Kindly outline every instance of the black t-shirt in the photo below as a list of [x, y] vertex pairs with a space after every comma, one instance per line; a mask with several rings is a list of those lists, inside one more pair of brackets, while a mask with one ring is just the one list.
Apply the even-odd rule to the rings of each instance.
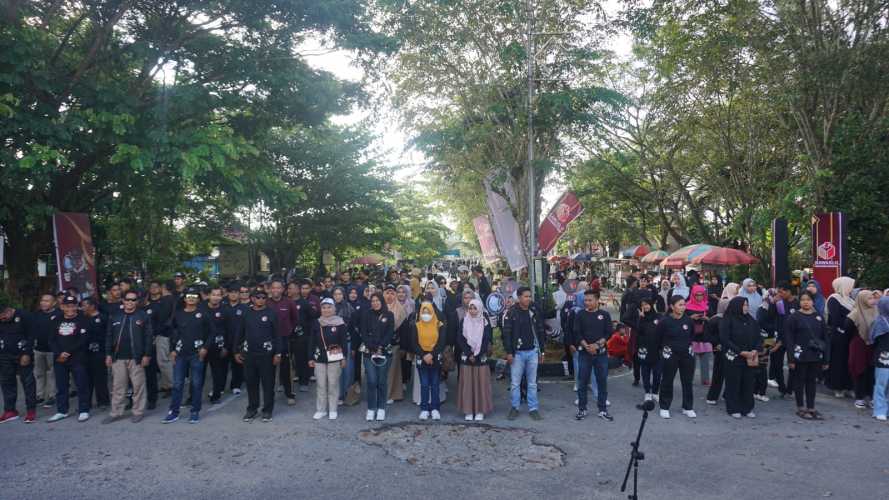
[[13, 355], [31, 354], [33, 347], [32, 343], [28, 335], [27, 324], [28, 317], [25, 311], [16, 309], [8, 321], [0, 321], [0, 353], [4, 354]]
[[45, 352], [50, 352], [51, 348], [49, 344], [49, 339], [55, 332], [63, 313], [58, 309], [54, 308], [46, 312], [39, 310], [32, 314], [28, 323], [29, 334], [34, 342], [34, 350]]
[[674, 356], [681, 356], [685, 354], [692, 355], [691, 348], [691, 342], [693, 331], [693, 321], [689, 317], [684, 315], [678, 319], [669, 314], [662, 317], [658, 322], [657, 333], [661, 354], [664, 359], [669, 359]]
[[88, 334], [89, 322], [84, 316], [78, 313], [75, 317], [69, 318], [61, 317], [58, 322], [55, 330], [49, 339], [49, 344], [53, 353], [56, 355], [65, 352], [70, 354], [72, 359], [76, 358], [84, 352], [88, 341]]
[[[585, 340], [587, 344], [593, 344], [601, 340], [607, 341], [612, 331], [612, 321], [608, 312], [601, 309], [590, 311], [584, 309], [577, 312], [575, 317], [574, 340], [576, 346], [580, 349], [582, 348], [581, 342]], [[598, 351], [598, 355], [607, 353], [604, 343]]]
[[829, 363], [830, 344], [827, 340], [826, 330], [827, 326], [822, 316], [816, 312], [808, 314], [797, 311], [786, 320], [784, 334], [789, 362], [814, 362]]

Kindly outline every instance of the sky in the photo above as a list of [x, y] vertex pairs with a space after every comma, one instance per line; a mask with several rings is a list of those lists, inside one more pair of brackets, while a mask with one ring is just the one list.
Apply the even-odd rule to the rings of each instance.
[[[371, 128], [377, 139], [374, 146], [382, 155], [381, 159], [385, 164], [397, 166], [395, 179], [399, 181], [408, 181], [421, 174], [426, 161], [425, 156], [419, 151], [409, 146], [411, 131], [402, 129], [398, 121], [396, 113], [392, 108], [384, 107], [377, 116], [373, 117]], [[309, 64], [316, 68], [330, 72], [341, 79], [357, 82], [363, 78], [363, 71], [353, 63], [353, 54], [344, 50], [327, 50], [316, 41], [308, 41], [301, 50]], [[542, 195], [542, 213], [546, 213], [558, 199], [566, 187], [551, 179], [544, 188]], [[369, 118], [370, 111], [363, 109], [355, 109], [352, 113], [333, 117], [333, 122], [340, 125], [350, 125], [358, 123]], [[629, 57], [632, 41], [629, 36], [621, 35], [613, 38], [608, 47], [620, 57]], [[604, 3], [605, 11], [610, 14], [618, 10], [618, 0], [608, 0]], [[443, 213], [441, 222], [453, 229], [457, 224]]]

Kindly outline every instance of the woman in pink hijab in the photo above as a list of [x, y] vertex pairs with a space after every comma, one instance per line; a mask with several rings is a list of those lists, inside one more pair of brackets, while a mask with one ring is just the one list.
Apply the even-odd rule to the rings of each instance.
[[706, 324], [708, 320], [707, 314], [709, 307], [709, 302], [706, 288], [702, 285], [699, 284], [692, 286], [686, 306], [686, 314], [692, 318], [694, 323], [694, 331], [692, 337], [692, 348], [698, 362], [701, 380], [701, 384], [705, 386], [710, 386], [710, 368], [712, 363], [713, 353], [713, 348], [711, 343], [706, 341]]

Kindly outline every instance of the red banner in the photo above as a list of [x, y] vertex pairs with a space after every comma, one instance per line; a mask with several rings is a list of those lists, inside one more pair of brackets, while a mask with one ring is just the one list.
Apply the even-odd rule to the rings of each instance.
[[489, 220], [486, 215], [482, 215], [473, 219], [473, 223], [486, 264], [490, 264], [497, 261], [500, 257], [494, 234]]
[[825, 295], [832, 294], [832, 281], [846, 273], [846, 251], [845, 247], [846, 237], [846, 219], [843, 213], [836, 212], [816, 214], [812, 220], [812, 248], [814, 277], [820, 284]]
[[81, 297], [92, 296], [96, 294], [96, 282], [95, 253], [91, 238], [91, 230], [88, 215], [83, 213], [69, 213], [57, 212], [53, 217], [53, 224], [56, 247], [56, 253], [59, 289], [63, 290], [69, 287], [74, 287], [78, 289]]
[[583, 207], [573, 192], [567, 191], [563, 195], [550, 211], [542, 223], [538, 231], [538, 252], [541, 254], [546, 254], [553, 248], [560, 237], [566, 230], [568, 224], [583, 213]]

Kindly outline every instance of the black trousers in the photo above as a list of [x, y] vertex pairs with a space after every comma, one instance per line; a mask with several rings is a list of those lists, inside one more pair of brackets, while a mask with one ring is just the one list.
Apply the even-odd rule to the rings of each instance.
[[108, 384], [108, 370], [105, 364], [105, 356], [104, 352], [88, 352], [86, 359], [86, 365], [88, 377], [88, 383], [89, 389], [87, 394], [91, 400], [94, 394], [97, 406], [110, 406], [110, 394]]
[[856, 400], [863, 400], [872, 397], [875, 383], [875, 367], [869, 365], [862, 374], [853, 377], [855, 396]]
[[0, 354], [0, 387], [2, 389], [4, 404], [4, 411], [16, 411], [18, 388], [17, 379], [21, 381], [25, 397], [26, 405], [26, 410], [36, 410], [37, 403], [36, 392], [36, 380], [33, 374], [33, 361], [26, 366], [22, 367], [19, 362], [19, 356], [10, 354]]
[[803, 407], [803, 398], [805, 395], [805, 407], [808, 409], [814, 409], [814, 405], [816, 392], [816, 377], [821, 370], [822, 364], [819, 362], [797, 362], [794, 375], [792, 379], [794, 383], [794, 389], [796, 401], [798, 407]]
[[207, 359], [213, 379], [211, 393], [211, 400], [218, 400], [224, 391], [228, 376], [229, 359], [232, 354], [227, 354], [224, 358], [220, 356], [220, 351], [214, 348], [208, 352]]
[[156, 404], [158, 399], [159, 389], [158, 381], [159, 369], [157, 362], [156, 349], [153, 348], [154, 351], [150, 357], [149, 365], [145, 369], [145, 387], [147, 402], [150, 404]]
[[291, 358], [294, 365], [294, 370], [299, 386], [305, 386], [309, 385], [313, 370], [309, 368], [308, 364], [309, 360], [309, 335], [305, 334], [300, 336], [291, 336]]
[[230, 366], [231, 377], [230, 382], [230, 391], [236, 388], [240, 389], [244, 382], [244, 365], [240, 364], [236, 362], [231, 351], [226, 359]]
[[275, 373], [275, 368], [272, 361], [273, 356], [269, 353], [255, 354], [247, 353], [245, 358], [244, 369], [246, 380], [248, 396], [248, 412], [254, 412], [258, 410], [260, 403], [260, 385], [262, 389], [263, 414], [271, 414], [274, 407]]
[[710, 382], [711, 382], [706, 399], [709, 401], [718, 401], [722, 393], [723, 385], [726, 375], [724, 371], [727, 361], [721, 351], [713, 351], [713, 369]]
[[695, 368], [695, 359], [692, 355], [685, 352], [677, 354], [675, 353], [669, 358], [663, 359], [663, 377], [660, 388], [659, 402], [661, 410], [669, 410], [673, 399], [673, 386], [677, 370], [679, 373], [682, 390], [682, 409], [687, 410], [693, 410], [693, 380]]
[[723, 369], [725, 376], [725, 397], [727, 413], [731, 414], [738, 413], [746, 415], [752, 411], [754, 407], [754, 401], [753, 394], [755, 373], [759, 368], [748, 367], [745, 360], [741, 363], [735, 362], [730, 362], [726, 360], [723, 365]]
[[783, 395], [789, 393], [791, 388], [789, 387], [784, 375], [784, 362], [786, 355], [786, 349], [783, 347], [779, 347], [776, 351], [769, 354], [768, 378], [777, 381], [779, 392]]
[[766, 365], [761, 364], [756, 368], [754, 370], [754, 394], [763, 396], [766, 394], [768, 377], [767, 371], [768, 369]]

